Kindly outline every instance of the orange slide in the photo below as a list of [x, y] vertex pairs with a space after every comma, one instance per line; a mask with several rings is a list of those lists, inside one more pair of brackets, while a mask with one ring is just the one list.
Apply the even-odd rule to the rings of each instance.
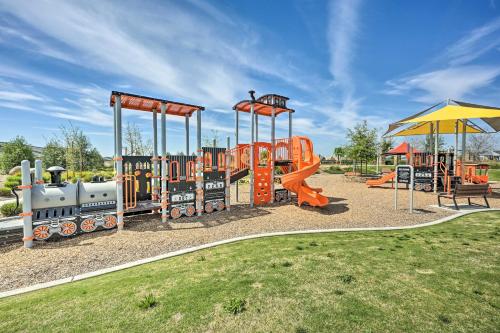
[[396, 174], [394, 171], [392, 172], [387, 174], [377, 179], [371, 179], [366, 181], [366, 185], [370, 186], [368, 187], [374, 186], [378, 186], [382, 185], [387, 182], [394, 179]]
[[313, 154], [313, 148], [311, 140], [306, 137], [299, 137], [295, 136], [293, 139], [293, 168], [295, 171], [283, 175], [281, 181], [284, 188], [297, 194], [299, 206], [305, 202], [312, 206], [317, 206], [321, 207], [327, 205], [329, 201], [328, 198], [320, 194], [322, 189], [309, 187], [305, 181], [305, 179], [314, 174], [319, 169], [320, 163], [319, 157]]

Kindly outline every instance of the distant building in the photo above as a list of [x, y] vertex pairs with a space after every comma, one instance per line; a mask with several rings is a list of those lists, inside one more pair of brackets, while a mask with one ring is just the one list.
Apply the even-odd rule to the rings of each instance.
[[109, 168], [114, 166], [114, 162], [112, 157], [103, 157], [104, 165], [104, 167], [108, 167]]
[[[37, 158], [41, 158], [43, 151], [43, 147], [33, 146], [34, 145], [29, 145], [31, 148], [33, 152], [34, 157]], [[2, 147], [8, 142], [0, 142], [0, 152], [2, 151]]]
[[493, 150], [495, 151], [484, 152], [479, 154], [479, 159], [482, 161], [500, 161], [500, 150]]

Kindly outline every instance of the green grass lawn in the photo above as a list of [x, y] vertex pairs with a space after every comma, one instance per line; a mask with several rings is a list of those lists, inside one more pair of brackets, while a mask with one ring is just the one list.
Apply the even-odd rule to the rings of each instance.
[[500, 169], [489, 169], [488, 172], [489, 180], [494, 181], [500, 181]]
[[58, 332], [77, 331], [260, 332], [315, 332], [446, 331], [451, 332], [464, 331], [487, 332], [500, 331], [500, 212], [476, 213], [438, 226], [402, 231], [337, 233], [300, 235], [259, 239], [230, 244], [58, 287], [0, 300], [0, 332], [37, 331]]

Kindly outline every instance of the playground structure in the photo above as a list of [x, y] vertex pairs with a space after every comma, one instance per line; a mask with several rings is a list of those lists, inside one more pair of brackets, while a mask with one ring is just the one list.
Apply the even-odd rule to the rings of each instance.
[[[308, 137], [292, 136], [292, 110], [286, 107], [287, 97], [276, 95], [264, 95], [258, 99], [254, 99], [254, 92], [250, 91], [251, 99], [239, 102], [233, 108], [236, 112], [236, 147], [230, 148], [229, 139], [226, 147], [201, 147], [202, 112], [205, 107], [161, 99], [114, 91], [110, 95], [110, 104], [114, 112], [115, 179], [110, 182], [96, 176], [90, 184], [77, 181], [75, 185], [61, 181], [62, 168], [54, 167], [47, 169], [51, 174], [51, 183], [43, 184], [41, 160], [36, 160], [34, 175], [31, 174], [29, 161], [22, 161], [22, 184], [19, 188], [23, 190], [23, 239], [25, 247], [32, 247], [34, 240], [45, 240], [56, 234], [63, 237], [117, 227], [120, 232], [124, 226], [124, 215], [160, 212], [162, 223], [184, 216], [189, 217], [231, 208], [230, 198], [231, 184], [236, 182], [236, 196], [238, 196], [238, 180], [248, 175], [250, 179], [250, 206], [290, 201], [291, 193], [296, 193], [299, 206], [306, 203], [312, 206], [326, 206], [328, 199], [320, 194], [321, 190], [307, 185], [305, 179], [314, 174], [320, 165], [319, 157], [314, 155], [312, 141]], [[122, 156], [122, 109], [151, 112], [153, 120], [153, 156]], [[185, 155], [167, 155], [166, 114], [185, 118]], [[239, 143], [239, 116], [241, 112], [251, 113], [251, 143]], [[289, 113], [289, 138], [275, 139], [275, 117], [283, 113]], [[258, 116], [271, 116], [271, 142], [258, 141]], [[196, 113], [196, 154], [191, 154], [189, 146], [189, 120]], [[158, 110], [161, 116], [161, 154], [158, 154]], [[280, 181], [282, 188], [275, 188], [275, 181]], [[277, 167], [282, 175], [274, 174]]]

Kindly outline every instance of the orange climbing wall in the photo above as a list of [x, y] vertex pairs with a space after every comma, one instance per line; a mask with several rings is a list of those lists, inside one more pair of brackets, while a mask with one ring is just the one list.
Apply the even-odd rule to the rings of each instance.
[[265, 204], [270, 203], [272, 198], [271, 193], [271, 144], [263, 142], [256, 142], [254, 145], [254, 205]]

